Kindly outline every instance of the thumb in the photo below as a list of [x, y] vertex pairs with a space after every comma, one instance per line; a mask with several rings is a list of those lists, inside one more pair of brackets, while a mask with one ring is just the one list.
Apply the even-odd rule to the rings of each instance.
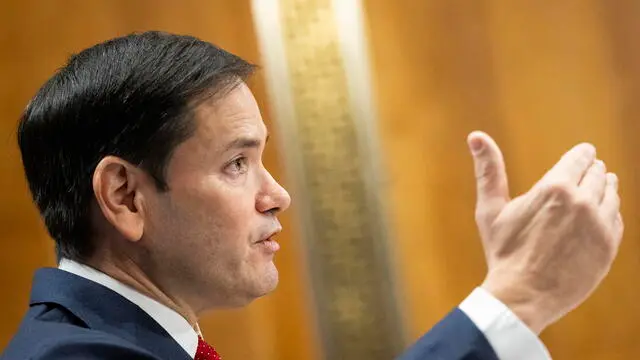
[[488, 225], [492, 223], [505, 206], [510, 200], [509, 195], [508, 183], [503, 156], [498, 146], [490, 136], [483, 132], [475, 131], [468, 135], [467, 142], [473, 158], [477, 188], [476, 219], [479, 224]]

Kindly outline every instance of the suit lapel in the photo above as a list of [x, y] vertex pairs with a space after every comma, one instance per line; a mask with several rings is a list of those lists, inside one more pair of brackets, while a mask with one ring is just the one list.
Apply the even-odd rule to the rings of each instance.
[[42, 268], [35, 273], [30, 304], [55, 303], [65, 308], [86, 323], [89, 328], [107, 332], [129, 341], [151, 352], [160, 358], [181, 359], [192, 359], [176, 341], [152, 318], [136, 305], [117, 293], [99, 284], [62, 270], [51, 268]]

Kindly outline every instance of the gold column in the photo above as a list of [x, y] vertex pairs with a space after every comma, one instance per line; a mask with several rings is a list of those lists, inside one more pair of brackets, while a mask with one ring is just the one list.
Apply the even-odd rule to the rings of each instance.
[[325, 357], [329, 359], [392, 359], [404, 346], [401, 320], [397, 307], [385, 224], [377, 166], [375, 119], [369, 91], [366, 54], [360, 1], [345, 0], [253, 0], [253, 10], [274, 111], [274, 118], [281, 136], [284, 160], [287, 165], [297, 216], [300, 222], [319, 329]]

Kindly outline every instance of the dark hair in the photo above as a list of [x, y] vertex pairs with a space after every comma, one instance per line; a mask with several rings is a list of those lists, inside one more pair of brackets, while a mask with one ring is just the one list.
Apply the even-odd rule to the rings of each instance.
[[107, 155], [118, 156], [142, 168], [152, 176], [159, 190], [166, 192], [165, 169], [175, 147], [189, 137], [194, 130], [193, 104], [231, 89], [251, 75], [254, 70], [254, 65], [211, 44], [190, 36], [178, 35], [154, 31], [127, 35], [98, 44], [75, 55], [41, 87], [22, 115], [17, 133], [25, 173], [33, 199], [39, 209], [49, 233], [56, 243], [58, 257], [80, 260], [90, 255], [93, 250], [89, 212], [93, 200], [92, 177], [98, 162]]

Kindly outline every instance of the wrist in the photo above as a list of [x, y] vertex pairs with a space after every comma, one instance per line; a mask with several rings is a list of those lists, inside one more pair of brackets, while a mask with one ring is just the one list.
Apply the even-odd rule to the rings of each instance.
[[538, 336], [548, 325], [544, 310], [544, 306], [541, 306], [541, 296], [521, 285], [504, 285], [488, 279], [480, 286], [505, 305], [533, 332]]

